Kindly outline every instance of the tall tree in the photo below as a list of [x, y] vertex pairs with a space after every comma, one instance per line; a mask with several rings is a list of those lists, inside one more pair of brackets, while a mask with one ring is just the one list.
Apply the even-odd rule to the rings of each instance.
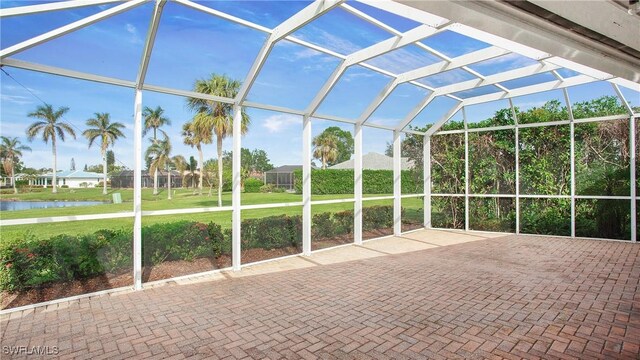
[[[218, 161], [218, 206], [222, 206], [223, 171], [222, 162], [223, 153], [222, 148], [223, 139], [232, 135], [233, 127], [233, 105], [212, 100], [197, 98], [189, 98], [186, 105], [197, 113], [193, 121], [195, 127], [201, 131], [205, 132], [209, 131], [216, 136], [217, 153]], [[223, 75], [212, 74], [210, 78], [197, 80], [194, 85], [194, 91], [210, 95], [228, 98], [235, 98], [241, 86], [241, 81], [233, 80]], [[241, 114], [242, 119], [241, 130], [242, 135], [246, 133], [251, 120], [242, 107]]]
[[71, 171], [75, 171], [76, 170], [76, 166], [74, 158], [73, 157], [71, 158], [70, 169]]
[[[158, 106], [154, 109], [147, 106], [143, 110], [142, 115], [144, 119], [144, 124], [143, 137], [150, 131], [154, 132], [153, 133], [153, 139], [152, 139], [154, 143], [158, 141], [157, 137], [157, 133], [160, 132], [166, 137], [166, 133], [160, 128], [165, 125], [171, 126], [171, 120], [164, 115], [164, 110], [162, 107]], [[153, 194], [157, 196], [158, 190], [158, 175], [157, 170], [154, 173], [154, 187]]]
[[109, 172], [110, 172], [114, 170], [115, 164], [115, 155], [113, 151], [114, 150], [109, 150], [106, 152], [107, 170]]
[[326, 133], [322, 133], [313, 139], [312, 144], [314, 148], [313, 156], [322, 162], [322, 169], [326, 169], [329, 162], [333, 161], [337, 158], [338, 152], [338, 138], [334, 134]]
[[180, 174], [182, 181], [182, 187], [184, 187], [184, 185], [187, 175], [186, 173], [189, 168], [189, 164], [183, 155], [176, 155], [171, 158], [171, 164], [176, 170]]
[[89, 142], [89, 149], [97, 139], [100, 141], [100, 152], [102, 157], [103, 167], [103, 195], [107, 195], [107, 158], [106, 154], [109, 146], [112, 146], [119, 137], [126, 137], [121, 130], [125, 127], [124, 124], [117, 122], [111, 122], [110, 115], [109, 113], [95, 113], [93, 118], [87, 119], [86, 124], [89, 128], [84, 131], [83, 134]]
[[195, 173], [198, 169], [198, 161], [192, 156], [190, 156], [189, 159], [188, 165], [189, 175], [191, 179], [191, 185], [194, 189], [196, 187], [195, 178]]
[[70, 123], [61, 120], [62, 116], [69, 111], [69, 107], [61, 107], [55, 110], [51, 104], [46, 104], [37, 107], [35, 111], [28, 114], [28, 116], [40, 120], [31, 124], [27, 129], [28, 140], [31, 141], [37, 136], [41, 134], [43, 141], [48, 144], [50, 140], [52, 145], [53, 163], [52, 174], [53, 172], [52, 193], [57, 193], [57, 140], [64, 141], [67, 133], [75, 139], [76, 135]]
[[193, 121], [184, 124], [182, 133], [184, 144], [196, 148], [198, 152], [200, 173], [199, 172], [198, 190], [198, 194], [202, 196], [203, 182], [203, 174], [204, 176], [203, 165], [204, 161], [202, 147], [203, 144], [210, 144], [212, 141], [212, 134], [210, 128], [195, 126]]
[[335, 160], [328, 161], [327, 165], [330, 166], [349, 160], [354, 151], [354, 140], [352, 136], [351, 132], [342, 129], [336, 126], [332, 126], [324, 130], [322, 134], [332, 134], [336, 136], [337, 142], [337, 154]]
[[172, 148], [169, 138], [165, 136], [163, 140], [152, 140], [152, 145], [146, 150], [145, 156], [150, 159], [150, 173], [156, 174], [159, 169], [165, 169], [167, 172], [167, 177], [168, 199], [172, 199], [171, 190], [171, 175], [170, 166], [172, 162], [171, 154]]
[[11, 180], [14, 191], [17, 195], [17, 190], [15, 178], [15, 169], [16, 165], [19, 161], [19, 159], [22, 155], [22, 151], [31, 151], [31, 148], [25, 145], [22, 145], [17, 137], [12, 138], [1, 136], [0, 139], [0, 157], [2, 160], [2, 164], [5, 172], [11, 176]]

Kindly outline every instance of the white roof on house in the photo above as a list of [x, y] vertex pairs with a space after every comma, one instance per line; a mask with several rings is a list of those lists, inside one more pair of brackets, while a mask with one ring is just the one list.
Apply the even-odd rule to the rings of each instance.
[[[362, 156], [363, 169], [374, 170], [393, 170], [393, 158], [379, 153], [371, 152], [366, 154]], [[354, 161], [355, 160], [351, 159], [344, 162], [335, 165], [328, 168], [332, 169], [354, 169]], [[401, 170], [407, 170], [412, 169], [415, 163], [404, 156], [401, 160]]]
[[[59, 178], [70, 178], [89, 179], [102, 178], [103, 174], [93, 172], [89, 172], [78, 170], [72, 171], [61, 171], [57, 172], [56, 177]], [[45, 174], [40, 176], [41, 177], [52, 178], [54, 174], [50, 173]]]

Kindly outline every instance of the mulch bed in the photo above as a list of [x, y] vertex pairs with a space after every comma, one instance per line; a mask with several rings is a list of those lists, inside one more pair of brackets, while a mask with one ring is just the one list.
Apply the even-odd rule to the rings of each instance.
[[[0, 300], [1, 309], [7, 309], [36, 303], [115, 288], [133, 286], [133, 277], [130, 271], [118, 274], [105, 274], [96, 277], [61, 283], [53, 283], [36, 288], [18, 292], [0, 292], [1, 302]], [[143, 266], [142, 281], [149, 282], [224, 268], [231, 267], [231, 255], [223, 255], [218, 258], [202, 258], [191, 261], [167, 261], [154, 266]], [[244, 264], [291, 255], [300, 254], [302, 250], [298, 247], [288, 247], [270, 250], [257, 248], [243, 250], [241, 262]], [[349, 244], [353, 242], [353, 234], [346, 234], [329, 239], [312, 242], [312, 251], [344, 244]], [[382, 229], [363, 232], [363, 239], [370, 239], [393, 234], [392, 229]]]

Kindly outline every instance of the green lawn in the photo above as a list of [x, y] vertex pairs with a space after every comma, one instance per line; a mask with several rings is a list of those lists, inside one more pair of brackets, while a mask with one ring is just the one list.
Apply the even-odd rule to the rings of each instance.
[[[1, 200], [12, 199], [34, 201], [38, 200], [79, 201], [86, 200], [111, 201], [113, 191], [120, 193], [124, 202], [120, 204], [111, 204], [77, 207], [12, 211], [5, 211], [0, 214], [1, 219], [14, 219], [124, 212], [132, 211], [133, 190], [127, 189], [111, 190], [108, 195], [101, 195], [101, 189], [60, 189], [56, 195], [49, 191], [33, 193], [0, 195]], [[51, 236], [59, 234], [74, 234], [85, 233], [107, 228], [132, 228], [133, 218], [113, 219], [51, 223], [28, 225], [4, 226], [0, 229], [2, 241], [23, 236], [27, 231], [37, 236]], [[199, 195], [194, 194], [192, 189], [176, 189], [172, 200], [166, 200], [166, 189], [156, 196], [152, 195], [152, 189], [143, 189], [143, 210], [159, 210], [210, 207], [217, 207], [217, 196]], [[218, 223], [224, 228], [231, 227], [231, 211], [153, 216], [144, 216], [142, 226], [158, 223], [183, 220]], [[242, 205], [277, 203], [302, 202], [302, 198], [300, 194], [278, 193], [265, 194], [261, 193], [246, 193], [242, 195]], [[300, 215], [302, 206], [249, 210], [243, 210], [242, 219], [263, 217], [284, 214], [291, 215]], [[347, 203], [312, 205], [312, 213], [345, 211], [353, 209], [353, 203]], [[422, 207], [421, 198], [409, 198], [402, 201], [403, 207], [407, 208], [406, 217], [419, 218], [418, 209]], [[313, 201], [333, 199], [350, 198], [353, 195], [313, 195]], [[364, 201], [364, 206], [389, 205], [391, 200]], [[223, 206], [231, 206], [231, 193], [223, 193]], [[384, 196], [378, 194], [366, 196]]]

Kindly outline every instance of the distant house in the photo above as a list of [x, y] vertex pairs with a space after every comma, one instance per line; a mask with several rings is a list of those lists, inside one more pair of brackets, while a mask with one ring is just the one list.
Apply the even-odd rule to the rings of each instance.
[[[134, 170], [124, 170], [110, 176], [111, 186], [113, 188], [134, 188]], [[177, 171], [171, 169], [171, 186], [175, 188], [183, 186], [183, 176]], [[141, 187], [146, 188], [153, 188], [153, 176], [148, 173], [150, 172], [142, 170]], [[167, 187], [167, 171], [158, 171], [158, 187], [161, 188]]]
[[[57, 186], [67, 186], [70, 188], [89, 188], [96, 187], [103, 179], [103, 174], [78, 170], [73, 170], [71, 171], [60, 171], [56, 173]], [[53, 173], [45, 173], [47, 174], [38, 175], [36, 179], [32, 181], [32, 185], [41, 185], [45, 187], [52, 185], [53, 179]]]
[[[379, 153], [371, 152], [363, 155], [362, 160], [363, 169], [374, 170], [393, 170], [393, 158]], [[354, 159], [348, 160], [330, 167], [329, 169], [354, 169]], [[411, 170], [414, 166], [414, 162], [405, 157], [401, 158], [401, 170]]]
[[265, 172], [264, 175], [264, 184], [272, 184], [278, 187], [283, 188], [289, 190], [293, 190], [294, 186], [294, 176], [293, 172], [296, 170], [302, 170], [302, 165], [284, 165]]

